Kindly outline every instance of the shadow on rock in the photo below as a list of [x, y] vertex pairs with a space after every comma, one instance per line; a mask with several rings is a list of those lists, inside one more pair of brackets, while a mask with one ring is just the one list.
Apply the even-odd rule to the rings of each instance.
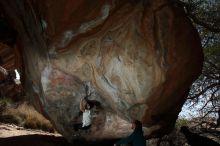
[[24, 136], [19, 136], [3, 138], [0, 138], [0, 146], [112, 146], [116, 140], [117, 139], [110, 139], [95, 141], [87, 141], [83, 139], [79, 139], [75, 140], [71, 143], [67, 143], [69, 142], [63, 137], [59, 137], [47, 135], [22, 135]]

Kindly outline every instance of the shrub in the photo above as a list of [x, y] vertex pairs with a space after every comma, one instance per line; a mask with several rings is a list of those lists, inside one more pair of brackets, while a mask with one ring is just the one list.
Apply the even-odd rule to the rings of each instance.
[[189, 121], [188, 120], [183, 118], [178, 118], [180, 119], [177, 119], [175, 126], [178, 130], [179, 129], [183, 126], [187, 126], [189, 123]]
[[45, 119], [41, 114], [34, 109], [34, 107], [26, 102], [25, 102], [15, 107], [17, 108], [13, 108], [7, 107], [1, 114], [1, 119], [0, 117], [1, 122], [12, 123], [22, 126], [26, 128], [35, 129], [39, 129], [50, 132], [55, 132], [55, 131], [52, 125], [49, 120]]

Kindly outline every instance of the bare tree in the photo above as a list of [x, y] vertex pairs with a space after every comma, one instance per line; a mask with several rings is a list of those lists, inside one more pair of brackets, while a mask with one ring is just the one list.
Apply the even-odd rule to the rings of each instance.
[[196, 27], [199, 32], [201, 38], [204, 54], [204, 62], [203, 71], [201, 75], [194, 83], [191, 88], [186, 104], [191, 104], [191, 107], [194, 107], [199, 104], [200, 108], [197, 110], [203, 115], [202, 118], [211, 115], [218, 115], [217, 126], [220, 126], [220, 12], [220, 0], [179, 0], [178, 3], [184, 7], [185, 11]]

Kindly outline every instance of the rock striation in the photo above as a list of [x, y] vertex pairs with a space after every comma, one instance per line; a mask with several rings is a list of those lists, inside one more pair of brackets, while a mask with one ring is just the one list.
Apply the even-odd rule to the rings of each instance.
[[[93, 1], [85, 0], [76, 1], [68, 0], [57, 1], [47, 0], [8, 0], [6, 1], [0, 1], [0, 5], [12, 26], [17, 30], [20, 46], [23, 50], [23, 57], [25, 69], [25, 83], [28, 94], [38, 110], [45, 115], [68, 140], [74, 139], [76, 134], [86, 138], [116, 138], [128, 135], [130, 131], [130, 125], [129, 124], [132, 119], [142, 120], [147, 138], [161, 136], [173, 129], [175, 121], [188, 94], [190, 85], [198, 76], [201, 72], [203, 59], [203, 55], [199, 37], [197, 32], [184, 12], [184, 9], [174, 0], [97, 0]], [[82, 114], [79, 108], [80, 99], [86, 96], [91, 100], [99, 104], [92, 109], [93, 121], [92, 126], [88, 132], [82, 132], [74, 131], [73, 124], [81, 122]]]

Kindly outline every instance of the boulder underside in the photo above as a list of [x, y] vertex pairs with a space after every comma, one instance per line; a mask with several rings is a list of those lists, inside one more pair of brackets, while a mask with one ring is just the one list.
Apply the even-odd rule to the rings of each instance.
[[[57, 1], [47, 0], [9, 0], [5, 1], [0, 1], [0, 4], [12, 25], [18, 32], [19, 46], [23, 48], [23, 55], [25, 70], [25, 83], [28, 94], [38, 110], [42, 113], [54, 124], [58, 131], [62, 134], [69, 140], [74, 139], [75, 134], [85, 138], [94, 138], [98, 139], [111, 138], [116, 138], [128, 135], [131, 131], [130, 126], [131, 119], [137, 119], [143, 122], [145, 135], [148, 137], [158, 137], [168, 132], [173, 128], [175, 121], [188, 94], [189, 88], [192, 83], [198, 76], [201, 72], [203, 57], [199, 36], [190, 21], [186, 16], [183, 9], [175, 1], [163, 0], [141, 0], [137, 1], [127, 0], [97, 0], [93, 1], [87, 0], [76, 1], [68, 0]], [[81, 123], [82, 115], [79, 108], [80, 99], [86, 96], [90, 100], [96, 103], [92, 110], [92, 125], [89, 131], [85, 132], [73, 130], [74, 124]]]

